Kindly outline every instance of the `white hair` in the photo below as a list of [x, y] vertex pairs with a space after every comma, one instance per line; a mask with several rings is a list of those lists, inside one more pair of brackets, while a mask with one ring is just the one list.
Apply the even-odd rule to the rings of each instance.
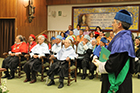
[[69, 40], [67, 41], [70, 43], [71, 45], [71, 43], [70, 39], [66, 39], [65, 41]]
[[41, 37], [42, 40], [45, 40], [45, 37], [43, 35], [39, 35], [38, 38]]
[[95, 39], [91, 40], [96, 42], [94, 43], [97, 43], [97, 40]]
[[16, 36], [21, 40], [19, 41], [23, 41], [23, 36], [21, 35]]

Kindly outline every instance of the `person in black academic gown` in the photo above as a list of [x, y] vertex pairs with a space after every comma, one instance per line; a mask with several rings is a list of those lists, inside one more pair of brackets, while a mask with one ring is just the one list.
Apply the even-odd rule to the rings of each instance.
[[66, 78], [68, 75], [68, 61], [71, 60], [75, 59], [78, 55], [75, 53], [75, 51], [71, 45], [71, 41], [68, 39], [67, 38], [64, 42], [64, 47], [56, 54], [58, 55], [51, 55], [50, 59], [58, 58], [56, 60], [56, 62], [53, 62], [48, 72], [47, 73], [47, 74], [51, 80], [47, 85], [48, 86], [54, 85], [55, 84], [54, 79], [54, 75], [57, 74], [61, 77], [59, 77], [60, 86], [59, 84], [58, 88], [63, 88], [64, 84], [63, 81], [65, 76]]
[[[93, 63], [98, 67], [99, 72], [103, 74], [102, 86], [101, 93], [132, 93], [132, 73], [134, 73], [134, 60], [135, 56], [134, 45], [132, 39], [132, 35], [131, 31], [128, 30], [129, 28], [132, 24], [132, 20], [131, 15], [128, 11], [124, 10], [120, 10], [120, 11], [116, 13], [116, 15], [112, 24], [114, 33], [117, 33], [115, 37], [113, 38], [108, 47], [108, 49], [111, 53], [108, 60], [105, 62], [100, 62], [99, 60], [95, 59], [93, 59]], [[110, 74], [112, 74], [112, 72], [115, 76], [115, 82], [118, 75], [122, 69], [125, 65], [127, 63], [130, 65], [130, 66], [127, 67], [128, 71], [124, 80], [118, 87], [119, 88], [115, 90], [114, 87], [116, 88], [116, 84], [113, 85], [113, 87], [109, 87], [112, 86], [112, 85], [110, 81]], [[131, 60], [127, 62], [127, 61], [128, 59]], [[123, 75], [124, 77], [124, 74]]]
[[[20, 54], [24, 54], [23, 55], [27, 53], [27, 45], [24, 41], [23, 43], [23, 36], [22, 35], [18, 35], [15, 40], [15, 44], [11, 46], [11, 49], [8, 53], [8, 57], [4, 59], [2, 64], [2, 68], [5, 68], [8, 70], [4, 72], [5, 74], [6, 75], [1, 78], [4, 78], [13, 79], [15, 77], [14, 73], [16, 70], [19, 63], [19, 59], [18, 55]], [[26, 58], [23, 56], [21, 56], [21, 61], [25, 60]], [[10, 73], [9, 75], [9, 70], [8, 69], [10, 69]]]
[[138, 74], [138, 79], [140, 79], [140, 38], [138, 37], [136, 37], [135, 40], [135, 51], [136, 55], [135, 62], [135, 70], [136, 68], [135, 74], [139, 73]]
[[[42, 68], [42, 63], [40, 57], [45, 56], [47, 56], [48, 57], [50, 53], [49, 50], [48, 46], [45, 42], [44, 44], [45, 36], [43, 35], [39, 35], [38, 38], [38, 44], [31, 49], [31, 54], [30, 52], [31, 59], [25, 63], [24, 68], [24, 70], [26, 74], [26, 80], [25, 78], [24, 82], [27, 82], [31, 80], [30, 73], [31, 71], [32, 75], [32, 81], [29, 83], [35, 83], [36, 81], [36, 74], [37, 72], [41, 72]], [[44, 59], [44, 62], [48, 61], [46, 60], [48, 59]]]

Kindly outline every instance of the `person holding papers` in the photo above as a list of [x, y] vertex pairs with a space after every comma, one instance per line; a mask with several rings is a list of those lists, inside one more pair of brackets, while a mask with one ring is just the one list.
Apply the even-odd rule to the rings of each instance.
[[113, 32], [117, 33], [110, 43], [108, 47], [108, 50], [111, 52], [109, 57], [107, 61], [106, 59], [106, 62], [101, 62], [98, 60], [94, 58], [93, 58], [92, 62], [98, 67], [98, 71], [103, 74], [102, 86], [101, 93], [132, 93], [132, 74], [134, 71], [134, 62], [135, 54], [134, 45], [132, 39], [132, 35], [131, 31], [128, 30], [132, 24], [132, 17], [130, 13], [126, 10], [120, 10], [120, 11], [116, 13], [114, 20], [112, 24], [113, 28]]
[[[104, 36], [103, 38], [101, 38], [99, 45], [100, 46], [96, 46], [98, 47], [94, 50], [93, 54], [95, 58], [96, 57], [99, 58], [101, 50], [102, 46], [103, 47], [107, 48], [106, 42], [107, 44], [107, 40]], [[90, 69], [91, 76], [88, 78], [93, 79], [94, 77], [94, 70], [96, 69], [96, 65], [95, 67], [94, 63], [91, 63], [89, 69], [90, 67], [89, 71]], [[100, 80], [101, 82], [102, 80], [102, 74]], [[92, 60], [92, 59], [91, 58], [91, 60]]]

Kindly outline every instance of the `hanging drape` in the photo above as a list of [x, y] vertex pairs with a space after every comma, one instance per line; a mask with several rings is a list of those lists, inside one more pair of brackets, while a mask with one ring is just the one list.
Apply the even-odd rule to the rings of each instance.
[[0, 57], [3, 57], [2, 53], [3, 54], [4, 52], [8, 52], [9, 51], [11, 46], [14, 44], [15, 36], [15, 20], [13, 19], [0, 19]]

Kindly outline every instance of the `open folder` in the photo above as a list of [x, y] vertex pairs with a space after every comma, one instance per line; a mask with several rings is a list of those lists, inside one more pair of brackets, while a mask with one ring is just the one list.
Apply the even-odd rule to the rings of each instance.
[[100, 62], [104, 62], [107, 61], [111, 52], [107, 49], [104, 47], [102, 47], [101, 50], [100, 57], [99, 55], [99, 60]]

